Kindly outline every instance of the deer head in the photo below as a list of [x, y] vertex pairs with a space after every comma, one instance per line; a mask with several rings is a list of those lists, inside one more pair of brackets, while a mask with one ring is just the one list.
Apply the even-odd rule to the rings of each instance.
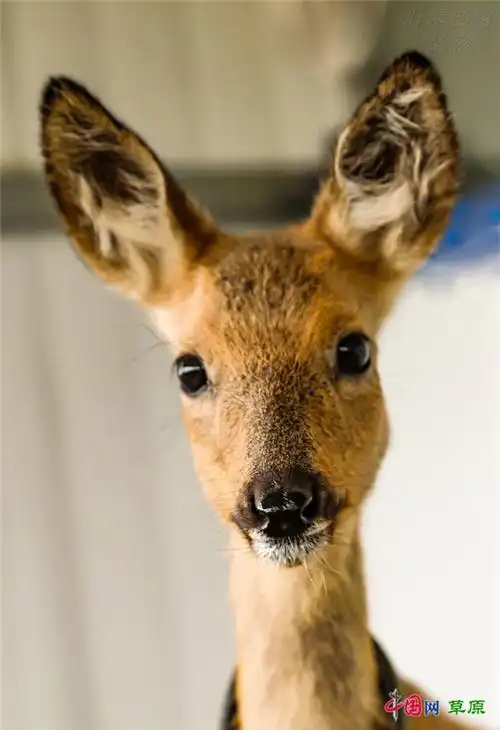
[[413, 51], [397, 58], [385, 72], [371, 95], [361, 104], [338, 139], [329, 178], [324, 182], [307, 221], [270, 234], [227, 235], [187, 196], [148, 145], [80, 85], [66, 78], [51, 78], [44, 91], [41, 108], [42, 144], [47, 180], [67, 232], [81, 258], [107, 284], [140, 302], [173, 350], [187, 428], [200, 481], [220, 518], [246, 540], [255, 554], [291, 567], [324, 545], [353, 539], [361, 504], [373, 484], [387, 446], [388, 425], [377, 367], [377, 334], [403, 283], [434, 250], [445, 228], [457, 193], [457, 139], [437, 72], [425, 57]]

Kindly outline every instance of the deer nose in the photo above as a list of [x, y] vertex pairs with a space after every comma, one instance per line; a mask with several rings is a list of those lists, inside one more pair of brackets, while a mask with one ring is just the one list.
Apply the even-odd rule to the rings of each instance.
[[314, 475], [302, 470], [295, 469], [279, 477], [275, 474], [254, 479], [253, 488], [253, 505], [260, 528], [267, 536], [272, 538], [295, 537], [301, 534], [319, 516], [320, 506], [318, 481]]

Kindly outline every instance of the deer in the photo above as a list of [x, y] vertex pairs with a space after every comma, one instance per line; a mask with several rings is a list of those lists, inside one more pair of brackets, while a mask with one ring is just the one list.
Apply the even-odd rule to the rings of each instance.
[[190, 440], [195, 469], [206, 497], [227, 530], [231, 604], [234, 615], [236, 667], [222, 727], [246, 730], [374, 730], [395, 724], [417, 730], [430, 718], [436, 728], [464, 727], [443, 712], [434, 718], [388, 711], [389, 692], [396, 688], [407, 695], [419, 691], [410, 681], [397, 676], [387, 656], [370, 634], [359, 520], [389, 445], [389, 423], [377, 362], [379, 334], [406, 283], [438, 247], [459, 192], [459, 142], [440, 76], [432, 61], [417, 51], [409, 51], [395, 58], [344, 126], [334, 146], [329, 173], [320, 182], [308, 218], [269, 232], [226, 233], [184, 189], [147, 143], [78, 82], [65, 76], [50, 77], [43, 88], [40, 106], [41, 145], [46, 181], [67, 235], [82, 261], [108, 286], [141, 306], [172, 354], [180, 389], [182, 417]]

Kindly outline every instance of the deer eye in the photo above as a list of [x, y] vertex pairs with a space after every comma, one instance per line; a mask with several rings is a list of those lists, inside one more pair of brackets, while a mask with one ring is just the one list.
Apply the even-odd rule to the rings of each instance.
[[201, 358], [195, 355], [187, 354], [179, 357], [175, 362], [175, 368], [180, 382], [181, 390], [187, 395], [193, 397], [198, 395], [207, 389], [209, 383], [208, 376]]
[[371, 347], [369, 339], [362, 333], [350, 333], [342, 338], [337, 345], [336, 362], [337, 372], [341, 375], [359, 375], [365, 372], [369, 367], [371, 363]]

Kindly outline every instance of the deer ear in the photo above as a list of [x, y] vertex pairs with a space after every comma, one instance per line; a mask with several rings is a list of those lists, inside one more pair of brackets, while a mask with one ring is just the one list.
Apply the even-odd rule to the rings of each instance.
[[408, 52], [395, 60], [381, 77], [374, 91], [360, 106], [340, 136], [336, 147], [332, 174], [318, 197], [312, 219], [323, 235], [355, 256], [384, 262], [393, 270], [410, 273], [431, 253], [445, 229], [458, 190], [458, 143], [439, 75], [429, 60], [417, 52]]
[[41, 143], [47, 181], [68, 234], [82, 258], [102, 279], [133, 297], [148, 302], [175, 282], [175, 277], [187, 268], [205, 250], [216, 234], [212, 221], [191, 202], [174, 179], [140, 137], [110, 114], [101, 103], [83, 87], [70, 79], [59, 77], [50, 79], [43, 92], [41, 107]]

